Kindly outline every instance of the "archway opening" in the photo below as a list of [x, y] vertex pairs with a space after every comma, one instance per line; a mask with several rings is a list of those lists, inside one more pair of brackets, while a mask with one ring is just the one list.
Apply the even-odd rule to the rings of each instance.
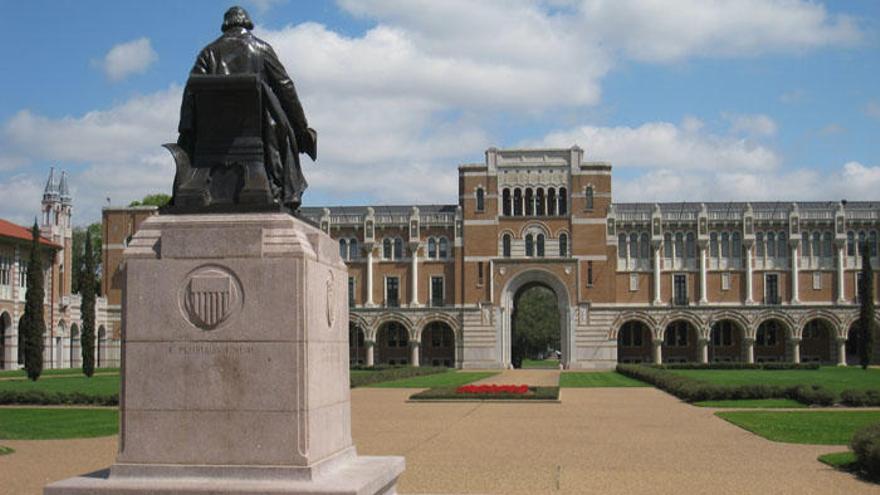
[[447, 323], [440, 321], [435, 321], [427, 324], [422, 332], [420, 351], [420, 364], [425, 366], [446, 367], [451, 368], [455, 367], [455, 336], [453, 330]]
[[12, 320], [8, 312], [3, 312], [0, 316], [0, 370], [6, 369], [7, 358], [6, 355], [7, 350], [6, 341], [7, 335], [11, 333]]
[[698, 333], [696, 328], [692, 324], [686, 320], [676, 320], [669, 323], [664, 330], [664, 335], [662, 347], [662, 358], [664, 363], [674, 363], [695, 362], [699, 361]]
[[[847, 363], [854, 366], [860, 364], [861, 349], [863, 344], [861, 336], [860, 319], [853, 322], [850, 326], [848, 332], [848, 336], [846, 345]], [[880, 331], [875, 325], [874, 336], [874, 351], [872, 355], [872, 364], [880, 364]]]
[[357, 324], [353, 322], [349, 322], [349, 366], [362, 366], [366, 364], [366, 356], [365, 335], [363, 329]]
[[393, 320], [382, 325], [377, 332], [375, 363], [387, 365], [405, 365], [409, 364], [409, 335], [407, 329], [400, 323]]
[[835, 363], [835, 352], [836, 346], [834, 329], [826, 320], [819, 318], [808, 321], [803, 330], [802, 335], [802, 340], [800, 346], [800, 358], [801, 362]]
[[81, 361], [80, 334], [78, 325], [74, 323], [71, 325], [70, 344], [70, 367], [72, 368], [81, 367]]
[[778, 320], [774, 319], [770, 319], [762, 322], [756, 331], [754, 349], [755, 360], [757, 363], [768, 362], [780, 362], [785, 361], [786, 345], [786, 337], [785, 326]]
[[560, 316], [557, 294], [548, 286], [540, 282], [532, 282], [521, 287], [514, 295], [511, 331], [511, 361], [514, 367], [558, 368], [562, 354], [561, 347]]
[[636, 320], [631, 320], [624, 323], [620, 328], [618, 332], [617, 361], [620, 363], [652, 363], [652, 341], [650, 328], [644, 322]]
[[709, 342], [708, 356], [709, 362], [737, 362], [744, 361], [743, 350], [743, 343], [744, 333], [742, 328], [734, 320], [724, 319], [714, 323], [711, 330], [711, 334]]

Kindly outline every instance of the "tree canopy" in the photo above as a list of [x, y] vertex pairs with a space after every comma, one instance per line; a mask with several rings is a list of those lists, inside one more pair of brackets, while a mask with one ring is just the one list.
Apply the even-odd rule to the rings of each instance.
[[140, 201], [136, 200], [131, 202], [128, 206], [154, 206], [161, 207], [166, 205], [171, 201], [171, 196], [163, 193], [156, 193], [147, 195], [142, 199]]
[[513, 319], [512, 356], [515, 367], [521, 362], [522, 358], [536, 358], [550, 350], [560, 350], [560, 325], [556, 294], [551, 290], [542, 286], [535, 286], [527, 289], [519, 294]]
[[92, 260], [96, 275], [98, 277], [95, 288], [96, 292], [100, 290], [100, 275], [102, 272], [102, 223], [94, 223], [86, 227], [78, 227], [73, 230], [72, 267], [72, 275], [73, 293], [81, 294], [80, 286], [82, 272], [85, 262], [85, 241], [87, 236], [91, 240], [92, 250]]

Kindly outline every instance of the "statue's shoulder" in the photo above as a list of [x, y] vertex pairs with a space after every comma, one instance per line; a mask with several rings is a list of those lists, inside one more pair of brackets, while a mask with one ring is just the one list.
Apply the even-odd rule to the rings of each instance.
[[248, 33], [250, 39], [250, 43], [258, 50], [262, 52], [274, 53], [274, 51], [269, 43], [259, 38], [251, 33]]

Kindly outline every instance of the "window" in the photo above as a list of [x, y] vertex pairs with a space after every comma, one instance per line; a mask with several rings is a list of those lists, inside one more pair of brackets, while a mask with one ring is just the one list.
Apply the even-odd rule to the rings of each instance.
[[721, 275], [721, 289], [722, 291], [726, 291], [730, 290], [730, 273], [728, 272], [722, 272]]
[[622, 347], [641, 347], [643, 344], [643, 335], [642, 326], [639, 322], [631, 321], [624, 324], [620, 331], [620, 342]]
[[666, 329], [664, 337], [664, 345], [671, 347], [687, 347], [688, 343], [688, 323], [684, 321], [674, 321]]
[[763, 258], [765, 253], [764, 238], [763, 232], [757, 232], [756, 235], [756, 257]]
[[522, 195], [522, 191], [518, 188], [514, 190], [514, 198], [513, 200], [514, 212], [513, 212], [515, 216], [521, 216], [523, 213]]
[[435, 237], [429, 237], [428, 242], [428, 259], [436, 259], [437, 255], [437, 245]]
[[786, 236], [785, 232], [779, 232], [778, 236], [777, 245], [777, 249], [778, 257], [783, 258], [787, 258], [788, 254], [788, 248], [786, 242]]
[[11, 285], [11, 260], [7, 257], [0, 257], [0, 285], [4, 285], [6, 286]]
[[638, 248], [639, 238], [637, 233], [631, 233], [629, 239], [629, 259], [638, 259]]
[[689, 232], [686, 237], [686, 251], [688, 259], [694, 259], [696, 255], [695, 244], [695, 237], [693, 232]]
[[444, 277], [433, 276], [431, 279], [431, 305], [435, 307], [440, 307], [444, 305]]
[[559, 239], [559, 256], [564, 258], [568, 256], [568, 238], [567, 234], [560, 234]]
[[710, 234], [710, 257], [717, 258], [719, 255], [718, 234], [715, 231]]
[[674, 304], [677, 305], [683, 306], [688, 304], [687, 282], [686, 275], [682, 274], [676, 274], [673, 276], [674, 294]]
[[725, 258], [730, 258], [729, 232], [723, 232], [721, 238], [721, 255]]
[[511, 257], [511, 236], [508, 234], [504, 234], [502, 238], [502, 255], [505, 257]]
[[670, 233], [666, 233], [664, 236], [664, 258], [673, 258], [673, 246], [672, 237]]
[[822, 288], [822, 276], [821, 272], [817, 271], [815, 271], [812, 275], [812, 282], [813, 290], [821, 290]]
[[24, 260], [19, 260], [17, 272], [18, 274], [18, 284], [20, 288], [25, 288], [27, 285], [27, 275], [28, 269], [27, 262], [23, 261]]
[[804, 329], [803, 334], [803, 340], [817, 340], [822, 338], [823, 334], [823, 329], [821, 321], [815, 319], [808, 322]]
[[803, 231], [801, 235], [802, 236], [801, 257], [810, 257], [812, 252], [815, 256], [822, 254], [814, 248], [811, 249], [810, 236], [809, 232]]
[[624, 259], [627, 257], [627, 239], [626, 234], [621, 233], [618, 237], [618, 257]]
[[525, 192], [525, 215], [530, 216], [534, 215], [534, 197], [532, 188], [527, 188]]
[[509, 189], [505, 188], [502, 193], [502, 208], [503, 208], [502, 212], [504, 216], [511, 216], [511, 198]]
[[769, 304], [773, 305], [780, 304], [780, 301], [778, 287], [778, 274], [767, 274], [765, 277], [765, 304]]
[[387, 347], [408, 347], [408, 337], [405, 329], [397, 322], [387, 323], [386, 330]]
[[547, 195], [547, 212], [550, 217], [556, 215], [556, 193], [554, 188], [549, 188]]
[[853, 231], [849, 231], [847, 234], [847, 256], [855, 256], [855, 235]]
[[876, 257], [878, 253], [878, 236], [877, 231], [871, 231], [869, 234], [869, 239], [870, 257]]
[[546, 209], [546, 202], [544, 190], [543, 188], [537, 188], [536, 193], [536, 215], [542, 216], [545, 215]]
[[392, 242], [390, 238], [385, 238], [383, 241], [383, 259], [392, 259]]
[[631, 273], [630, 272], [630, 277], [629, 290], [634, 292], [639, 290], [639, 274], [635, 272]]
[[712, 332], [712, 342], [713, 346], [723, 346], [725, 347], [732, 346], [733, 342], [733, 325], [731, 321], [723, 320], [715, 325]]
[[399, 277], [386, 277], [386, 306], [391, 307], [399, 307]]
[[641, 258], [646, 260], [650, 258], [650, 239], [648, 233], [644, 231], [640, 237], [639, 254]]
[[682, 233], [677, 233], [675, 236], [675, 257], [680, 260], [683, 260], [685, 254], [684, 243], [684, 237]]
[[567, 189], [563, 187], [559, 189], [559, 200], [558, 198], [559, 205], [558, 209], [559, 211], [559, 215], [567, 215]]
[[592, 186], [587, 186], [585, 193], [586, 206], [584, 207], [588, 210], [592, 210], [594, 207], [594, 190]]
[[403, 240], [399, 237], [394, 239], [394, 259], [398, 260], [403, 258]]
[[534, 256], [534, 239], [532, 234], [527, 234], [525, 240], [525, 246], [526, 256]]
[[732, 237], [732, 256], [734, 259], [738, 259], [742, 256], [742, 251], [741, 234], [738, 232], [733, 232]]
[[756, 336], [756, 345], [763, 347], [771, 347], [777, 345], [779, 329], [777, 321], [772, 320], [762, 324], [758, 329]]
[[775, 233], [769, 232], [767, 235], [767, 257], [772, 258], [776, 257], [776, 240]]
[[859, 256], [863, 256], [865, 254], [862, 252], [864, 248], [864, 244], [866, 243], [866, 234], [863, 230], [858, 233], [858, 238], [857, 251]]
[[448, 241], [445, 237], [441, 237], [438, 241], [439, 249], [438, 255], [440, 259], [446, 259], [448, 256]]
[[540, 257], [544, 257], [545, 253], [545, 236], [542, 234], [538, 234], [537, 237], [537, 256]]
[[348, 277], [348, 295], [349, 307], [355, 307], [355, 295], [356, 285], [354, 277]]
[[594, 277], [593, 270], [593, 262], [588, 260], [587, 265], [587, 286], [592, 288], [593, 284]]
[[485, 196], [484, 189], [480, 187], [476, 192], [476, 211], [480, 212], [484, 211], [485, 207]]
[[348, 258], [348, 244], [347, 239], [339, 239], [339, 255], [343, 260], [347, 260]]
[[359, 258], [360, 254], [358, 248], [358, 240], [353, 238], [349, 240], [349, 260], [355, 260]]
[[482, 286], [484, 282], [484, 275], [483, 262], [478, 262], [478, 286]]

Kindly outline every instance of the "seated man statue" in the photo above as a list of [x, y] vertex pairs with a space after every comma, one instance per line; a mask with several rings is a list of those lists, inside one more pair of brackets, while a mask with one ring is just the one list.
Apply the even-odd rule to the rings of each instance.
[[[221, 36], [201, 51], [192, 69], [184, 93], [180, 117], [178, 143], [166, 145], [177, 163], [173, 197], [169, 212], [236, 211], [251, 209], [281, 208], [294, 212], [299, 208], [307, 183], [300, 168], [299, 153], [306, 153], [315, 161], [317, 154], [316, 132], [309, 127], [293, 83], [271, 46], [251, 33], [253, 23], [244, 9], [236, 6], [225, 12]], [[251, 83], [250, 93], [241, 92], [242, 81]], [[228, 91], [228, 97], [212, 88], [219, 87]]]

